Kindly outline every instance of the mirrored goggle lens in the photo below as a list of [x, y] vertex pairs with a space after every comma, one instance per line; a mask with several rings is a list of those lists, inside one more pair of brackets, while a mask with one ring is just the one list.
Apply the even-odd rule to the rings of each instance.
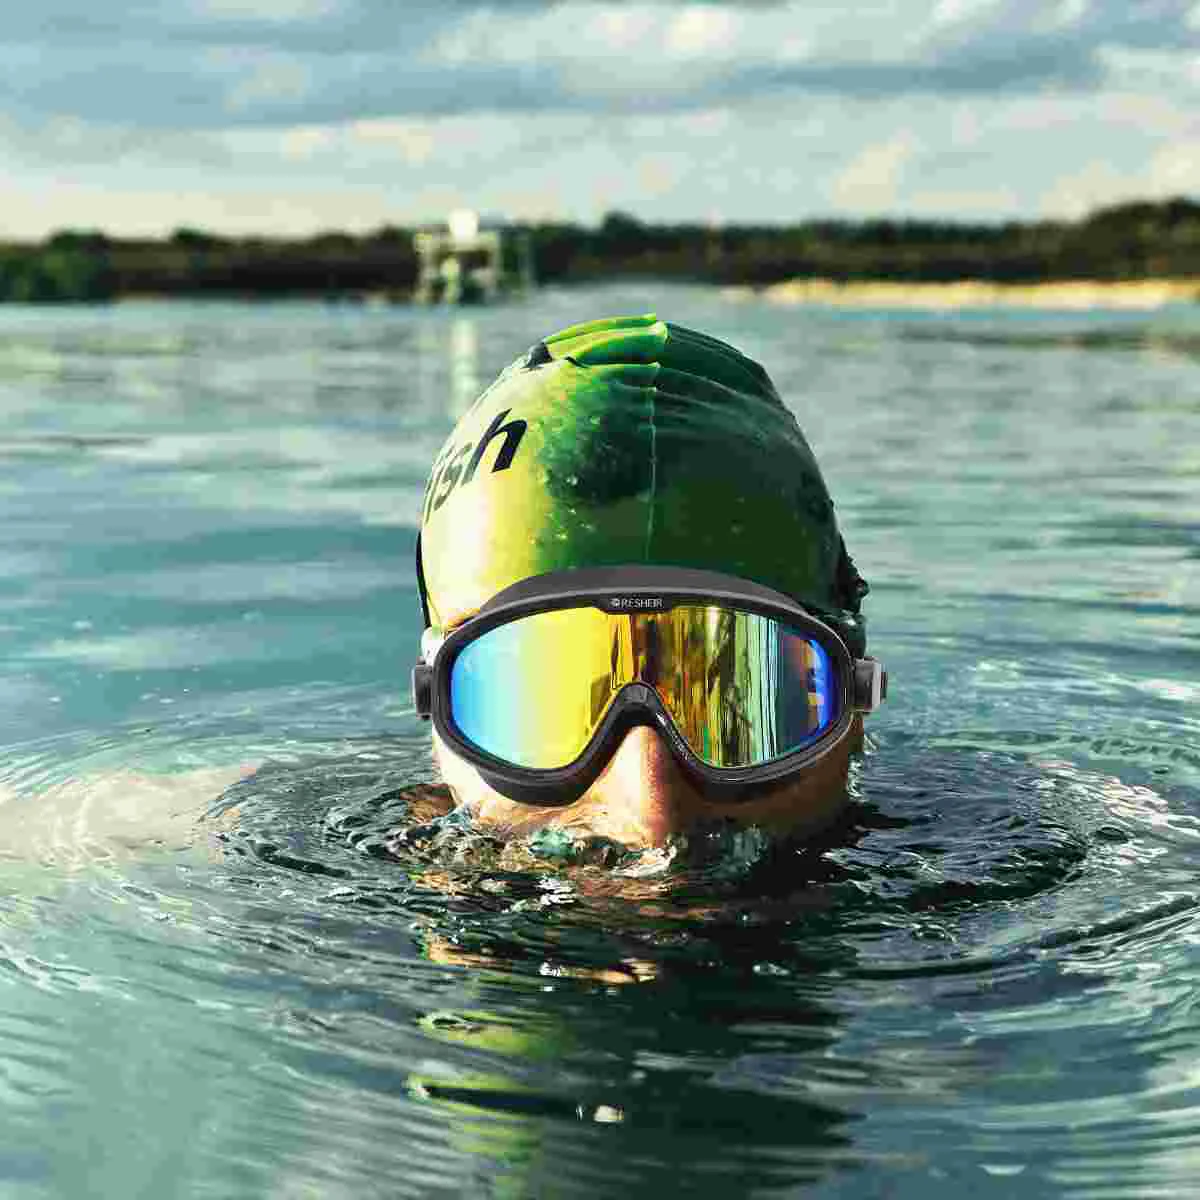
[[451, 711], [459, 732], [478, 748], [515, 766], [548, 770], [567, 766], [584, 751], [621, 688], [636, 680], [654, 688], [692, 751], [709, 766], [726, 768], [759, 765], [812, 744], [839, 720], [841, 690], [834, 660], [823, 645], [803, 631], [760, 614], [697, 604], [652, 614], [610, 615], [594, 608], [565, 609], [529, 615], [497, 627], [468, 643], [456, 656], [450, 674]]

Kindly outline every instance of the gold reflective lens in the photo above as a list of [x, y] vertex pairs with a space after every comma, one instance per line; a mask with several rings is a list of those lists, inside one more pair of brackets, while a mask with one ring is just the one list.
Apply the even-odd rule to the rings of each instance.
[[682, 605], [664, 612], [609, 615], [596, 608], [561, 609], [518, 618], [474, 638], [457, 654], [450, 672], [451, 709], [459, 732], [480, 749], [508, 763], [531, 770], [566, 767], [584, 752], [621, 688], [635, 680], [653, 688], [696, 757], [713, 767], [743, 767], [765, 763], [814, 741], [837, 720], [840, 694], [829, 654], [820, 643], [803, 632], [766, 616], [715, 605]]
[[828, 652], [818, 641], [769, 617], [716, 606], [680, 607], [656, 617], [644, 618], [641, 629], [643, 681], [655, 687], [666, 708], [695, 755], [710, 766], [732, 768], [762, 764], [807, 745], [836, 720], [839, 699]]

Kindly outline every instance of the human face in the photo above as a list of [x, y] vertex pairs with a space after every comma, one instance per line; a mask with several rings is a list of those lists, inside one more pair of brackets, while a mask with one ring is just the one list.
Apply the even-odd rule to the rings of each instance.
[[[575, 802], [554, 808], [512, 800], [489, 787], [472, 764], [463, 759], [434, 732], [434, 757], [458, 804], [466, 808], [477, 823], [507, 837], [527, 836], [543, 828], [560, 828], [584, 836], [604, 837], [636, 850], [662, 845], [670, 835], [731, 821], [744, 826], [755, 825], [770, 833], [803, 836], [829, 824], [844, 807], [850, 750], [861, 727], [857, 719], [849, 737], [795, 777], [767, 786], [731, 802], [710, 796], [685, 773], [658, 729], [640, 724], [627, 731], [598, 777]], [[473, 612], [455, 613], [447, 623], [448, 631], [465, 621]]]

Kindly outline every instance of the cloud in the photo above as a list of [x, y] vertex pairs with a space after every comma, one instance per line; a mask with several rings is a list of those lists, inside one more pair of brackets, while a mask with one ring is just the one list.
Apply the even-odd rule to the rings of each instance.
[[1098, 158], [1090, 161], [1079, 170], [1059, 176], [1042, 200], [1043, 209], [1074, 219], [1081, 217], [1098, 207], [1144, 196], [1145, 188], [1141, 181], [1128, 179], [1111, 161]]
[[877, 213], [891, 211], [898, 207], [905, 167], [914, 156], [916, 146], [910, 134], [902, 132], [881, 143], [866, 146], [833, 178], [830, 193], [838, 208], [855, 213]]
[[992, 189], [967, 189], [957, 190], [917, 189], [906, 196], [906, 210], [965, 220], [979, 219], [988, 220], [1001, 216], [1020, 217], [1026, 215], [1015, 191], [1010, 188], [999, 187]]
[[295, 161], [311, 160], [336, 145], [336, 138], [333, 132], [326, 127], [316, 126], [298, 126], [285, 131], [280, 135], [279, 149], [284, 158]]
[[150, 2], [111, 9], [80, 0], [47, 0], [42, 6], [13, 8], [0, 51], [0, 100], [24, 121], [64, 116], [163, 128], [215, 129], [491, 112], [686, 111], [749, 98], [804, 92], [857, 98], [1007, 94], [1038, 88], [1096, 91], [1114, 75], [1154, 69], [1162, 86], [1189, 87], [1189, 48], [1197, 42], [1192, 9], [1184, 0], [1069, 0], [1054, 6], [1039, 0], [944, 0], [934, 7], [911, 0], [868, 11], [807, 4], [675, 4], [575, 0], [557, 5], [406, 2], [403, 7], [377, 0], [200, 0], [187, 5]]
[[361, 146], [376, 146], [399, 156], [404, 162], [418, 167], [430, 160], [439, 144], [445, 144], [445, 139], [440, 137], [431, 122], [379, 119], [357, 122], [351, 125], [348, 132]]
[[211, 21], [241, 23], [251, 22], [277, 25], [339, 15], [344, 7], [338, 0], [193, 0], [188, 4], [183, 5], [184, 11], [194, 15], [199, 22]]
[[1166, 197], [1190, 194], [1200, 196], [1200, 136], [1189, 140], [1176, 142], [1165, 145], [1154, 155], [1149, 164], [1145, 179], [1147, 192], [1153, 195]]
[[0, 55], [0, 151], [9, 186], [0, 237], [68, 223], [150, 231], [178, 224], [290, 232], [426, 219], [461, 203], [528, 215], [595, 219], [608, 207], [623, 207], [651, 219], [791, 220], [843, 211], [941, 216], [1076, 212], [1093, 198], [1194, 189], [1195, 146], [1200, 139], [1199, 7], [1194, 0], [883, 0], [842, 6], [828, 0], [691, 3], [603, 0], [477, 2], [469, 0], [142, 0], [44, 0], [7, 11]]

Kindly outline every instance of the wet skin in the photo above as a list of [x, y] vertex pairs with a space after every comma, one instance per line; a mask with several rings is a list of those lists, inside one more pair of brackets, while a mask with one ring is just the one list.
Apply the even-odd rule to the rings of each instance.
[[[433, 733], [434, 758], [457, 803], [467, 808], [476, 822], [506, 837], [521, 837], [549, 827], [571, 830], [581, 836], [601, 836], [635, 849], [662, 845], [670, 835], [729, 820], [777, 834], [807, 835], [829, 825], [844, 808], [850, 752], [861, 740], [861, 721], [856, 720], [842, 741], [796, 777], [749, 794], [732, 803], [707, 796], [683, 770], [660, 732], [648, 726], [635, 726], [627, 732], [599, 776], [576, 802], [551, 809], [510, 799], [492, 789], [472, 766]], [[448, 624], [448, 631], [467, 619], [467, 614], [457, 614]]]

